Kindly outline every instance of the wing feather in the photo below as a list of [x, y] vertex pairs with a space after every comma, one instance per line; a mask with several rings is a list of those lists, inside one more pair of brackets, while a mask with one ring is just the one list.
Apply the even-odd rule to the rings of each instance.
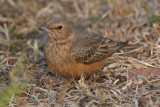
[[98, 33], [90, 32], [84, 32], [80, 34], [79, 34], [77, 38], [78, 39], [75, 39], [74, 43], [71, 45], [70, 52], [73, 58], [80, 62], [87, 63], [92, 63], [100, 60], [111, 56], [111, 55], [122, 47], [124, 46], [124, 44], [120, 45], [122, 44], [117, 44], [117, 42], [110, 40], [107, 39], [102, 36]]

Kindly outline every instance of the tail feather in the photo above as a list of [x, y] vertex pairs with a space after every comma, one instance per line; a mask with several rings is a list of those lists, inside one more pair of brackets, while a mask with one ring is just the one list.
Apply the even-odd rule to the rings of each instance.
[[126, 46], [128, 45], [128, 42], [117, 42], [117, 45]]
[[130, 49], [139, 47], [141, 45], [132, 45], [127, 43], [129, 42], [117, 42], [117, 46], [118, 45], [122, 46], [123, 49]]

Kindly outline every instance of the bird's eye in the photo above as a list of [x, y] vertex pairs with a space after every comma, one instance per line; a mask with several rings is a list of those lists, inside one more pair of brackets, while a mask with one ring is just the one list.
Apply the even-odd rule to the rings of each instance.
[[61, 29], [62, 29], [62, 26], [59, 26], [56, 28]]

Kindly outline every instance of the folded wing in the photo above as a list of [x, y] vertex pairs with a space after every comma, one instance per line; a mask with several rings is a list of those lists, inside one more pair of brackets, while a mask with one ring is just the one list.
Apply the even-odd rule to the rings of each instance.
[[94, 33], [94, 32], [91, 33], [85, 32], [85, 34], [88, 33], [87, 36], [83, 36], [84, 34], [79, 35], [72, 45], [71, 44], [70, 52], [73, 58], [80, 62], [87, 63], [92, 63], [111, 56], [111, 55], [124, 46], [128, 45], [127, 44], [126, 42], [117, 42], [110, 40], [107, 39], [102, 36], [98, 33]]

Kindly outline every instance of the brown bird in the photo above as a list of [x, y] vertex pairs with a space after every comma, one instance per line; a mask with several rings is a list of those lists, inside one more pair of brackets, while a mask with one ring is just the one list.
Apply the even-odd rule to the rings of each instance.
[[83, 76], [87, 76], [93, 73], [98, 71], [104, 66], [106, 58], [110, 57], [111, 55], [120, 49], [124, 46], [128, 45], [127, 44], [126, 42], [116, 42], [103, 37], [101, 33], [95, 32], [91, 32], [84, 30], [76, 30], [70, 25], [66, 19], [62, 18], [55, 18], [48, 23], [48, 24], [42, 26], [41, 25], [39, 29], [45, 31], [48, 35], [50, 39], [46, 44], [43, 50], [48, 67], [52, 73], [58, 74], [59, 75], [63, 75], [67, 77], [79, 78], [79, 77]]

